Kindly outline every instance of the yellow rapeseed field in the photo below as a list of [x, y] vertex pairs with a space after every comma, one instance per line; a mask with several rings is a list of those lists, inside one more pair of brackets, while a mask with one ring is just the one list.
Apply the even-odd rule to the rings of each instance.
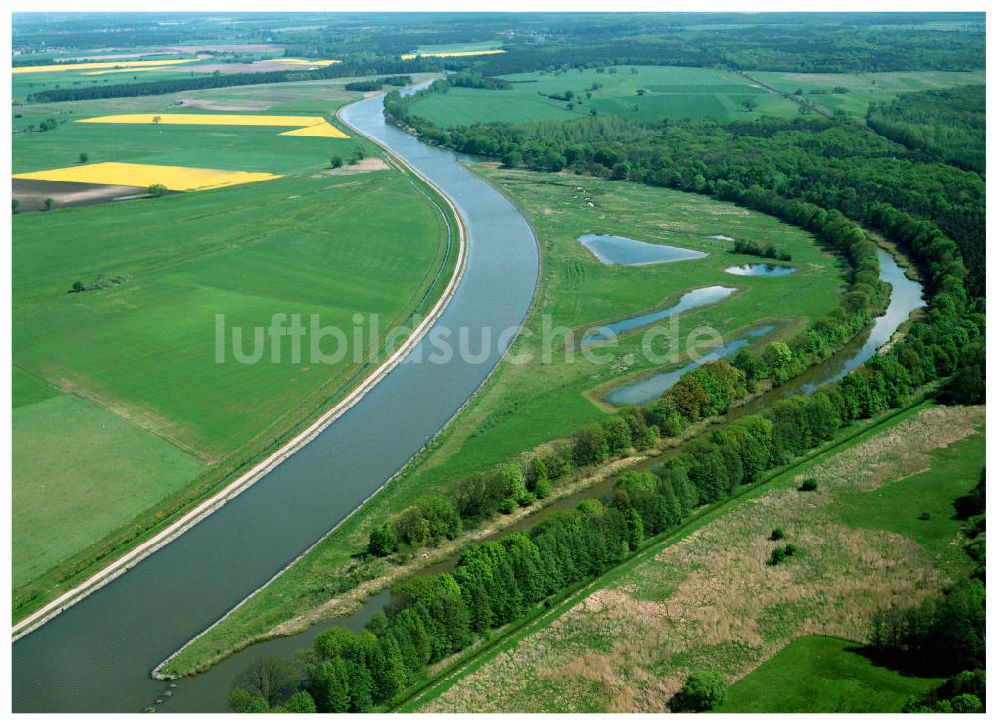
[[81, 119], [76, 123], [158, 124], [169, 125], [213, 125], [295, 127], [292, 131], [284, 132], [278, 135], [293, 136], [319, 136], [331, 138], [349, 138], [347, 134], [328, 123], [323, 117], [315, 116], [241, 115], [237, 114], [125, 114]]
[[434, 52], [414, 53], [404, 54], [399, 57], [404, 60], [414, 59], [419, 56], [428, 57], [460, 57], [486, 55], [504, 53], [507, 51], [500, 49], [494, 49], [490, 50], [468, 51], [442, 52]]
[[145, 187], [160, 184], [172, 191], [202, 190], [281, 178], [271, 173], [234, 171], [216, 169], [112, 162], [103, 162], [13, 175], [14, 178], [59, 182], [70, 182]]
[[286, 58], [274, 58], [269, 62], [276, 62], [296, 65], [319, 66], [325, 67], [334, 64], [338, 64], [343, 61], [333, 59], [325, 60], [310, 60], [298, 58]]
[[165, 66], [190, 63], [197, 59], [183, 59], [177, 60], [132, 61], [124, 60], [110, 62], [64, 63], [45, 65], [12, 67], [12, 74], [42, 73], [83, 70], [106, 69], [114, 68], [123, 70]]

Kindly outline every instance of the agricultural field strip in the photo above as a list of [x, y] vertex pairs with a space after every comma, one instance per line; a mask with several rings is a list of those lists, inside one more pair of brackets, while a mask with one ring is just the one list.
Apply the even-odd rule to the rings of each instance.
[[501, 54], [507, 52], [501, 49], [494, 49], [490, 50], [461, 51], [443, 52], [417, 52], [400, 55], [401, 60], [411, 60], [420, 56], [427, 57], [463, 57], [487, 55]]
[[320, 116], [295, 116], [219, 114], [124, 114], [96, 117], [78, 120], [74, 123], [123, 124], [237, 126], [294, 127], [292, 131], [282, 132], [281, 136], [321, 136], [333, 138], [349, 138], [349, 136]]
[[333, 64], [339, 64], [343, 62], [335, 59], [315, 60], [310, 60], [298, 58], [273, 58], [271, 62], [291, 64], [291, 65], [314, 66], [326, 67]]
[[467, 234], [461, 216], [451, 200], [432, 182], [386, 147], [379, 145], [387, 154], [433, 189], [446, 202], [458, 228], [458, 246], [457, 259], [448, 283], [438, 299], [402, 345], [365, 378], [344, 398], [318, 417], [316, 421], [262, 461], [186, 514], [118, 558], [87, 579], [27, 616], [13, 626], [11, 638], [15, 641], [37, 629], [96, 590], [111, 582], [143, 560], [187, 531], [255, 483], [312, 440], [358, 402], [402, 361], [416, 346], [441, 315], [453, 296], [463, 275], [468, 252]]
[[36, 180], [54, 182], [66, 182], [143, 187], [148, 187], [159, 184], [172, 191], [203, 190], [277, 179], [282, 176], [263, 172], [228, 171], [216, 169], [114, 162], [99, 163], [17, 174], [13, 175], [14, 179]]
[[48, 65], [13, 67], [11, 71], [13, 75], [101, 69], [115, 69], [132, 70], [171, 66], [180, 64], [193, 63], [196, 59], [143, 61], [125, 61], [85, 63], [72, 63]]

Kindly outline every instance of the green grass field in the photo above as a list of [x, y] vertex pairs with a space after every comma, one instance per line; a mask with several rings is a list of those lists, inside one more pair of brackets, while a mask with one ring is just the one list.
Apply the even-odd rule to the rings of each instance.
[[[494, 465], [601, 418], [610, 407], [595, 403], [601, 391], [653, 370], [640, 353], [641, 331], [622, 340], [609, 361], [593, 364], [578, 356], [571, 363], [556, 354], [550, 363], [543, 362], [541, 338], [546, 316], [554, 327], [580, 328], [659, 307], [693, 288], [719, 283], [743, 289], [720, 305], [692, 311], [680, 317], [680, 340], [699, 325], [711, 325], [728, 340], [764, 320], [777, 325], [774, 333], [757, 344], [791, 335], [807, 321], [835, 307], [843, 278], [842, 264], [820, 249], [807, 233], [767, 216], [702, 196], [625, 183], [576, 178], [564, 175], [502, 170], [482, 164], [475, 169], [512, 198], [533, 225], [541, 245], [542, 274], [538, 297], [525, 325], [536, 333], [516, 341], [512, 353], [531, 356], [534, 362], [518, 366], [507, 359], [467, 407], [412, 465], [289, 571], [183, 653], [173, 665], [181, 671], [326, 600], [331, 573], [342, 571], [365, 545], [370, 528], [427, 491]], [[575, 238], [587, 232], [606, 232], [710, 252], [704, 259], [641, 267], [609, 267], [597, 261]], [[715, 234], [772, 242], [790, 251], [800, 272], [782, 278], [736, 277], [722, 271], [727, 266], [752, 260], [728, 252], [731, 243], [710, 239]]]
[[940, 684], [940, 679], [911, 676], [874, 664], [852, 642], [830, 637], [808, 636], [794, 641], [748, 675], [728, 688], [724, 705], [716, 712], [745, 713], [877, 713], [899, 713], [909, 697], [922, 695]]
[[371, 146], [359, 139], [279, 136], [288, 128], [241, 126], [189, 126], [74, 123], [78, 120], [114, 114], [147, 113], [210, 113], [214, 111], [173, 105], [179, 99], [207, 101], [223, 107], [244, 108], [248, 102], [261, 108], [241, 111], [218, 111], [226, 114], [329, 115], [345, 103], [362, 95], [343, 90], [344, 81], [309, 84], [283, 84], [204, 91], [173, 95], [16, 106], [15, 128], [36, 127], [48, 118], [54, 118], [61, 124], [53, 131], [15, 134], [12, 149], [13, 173], [18, 173], [77, 165], [81, 152], [89, 155], [88, 163], [108, 161], [203, 167], [287, 174], [322, 168], [334, 154], [348, 159], [357, 145], [371, 151]]
[[[951, 537], [898, 534], [910, 525], [910, 510], [888, 508], [856, 527], [843, 522], [852, 498], [903, 488], [933, 511], [946, 510], [963, 481], [966, 493], [976, 484], [982, 466], [983, 408], [957, 409], [920, 405], [873, 427], [852, 429], [859, 435], [700, 516], [485, 651], [474, 654], [443, 681], [432, 684], [403, 706], [405, 710], [534, 712], [539, 711], [663, 711], [691, 669], [714, 670], [737, 682], [803, 636], [823, 635], [853, 642], [862, 641], [869, 613], [889, 603], [913, 605], [971, 570], [969, 561], [951, 557], [961, 546], [958, 521], [950, 520]], [[935, 686], [933, 680], [908, 679], [845, 656], [841, 661], [814, 664], [812, 672], [832, 683], [813, 703], [804, 664], [776, 686], [762, 673], [755, 689], [736, 686], [725, 710], [759, 710], [748, 703], [756, 696], [763, 710], [897, 710], [907, 695]], [[777, 568], [765, 564], [772, 545], [767, 534], [778, 525], [800, 552]], [[804, 496], [796, 488], [805, 476], [818, 478], [819, 491]], [[916, 480], [925, 476], [946, 484], [933, 491]]]
[[[639, 66], [615, 68], [615, 73], [598, 73], [595, 69], [529, 73], [505, 76], [515, 84], [512, 90], [488, 90], [456, 87], [443, 94], [431, 94], [413, 103], [411, 112], [425, 117], [442, 127], [488, 122], [521, 123], [544, 120], [568, 120], [589, 115], [593, 109], [600, 115], [616, 115], [638, 122], [654, 122], [665, 118], [670, 119], [714, 117], [725, 121], [758, 117], [762, 115], [793, 116], [799, 112], [797, 104], [773, 94], [732, 72], [702, 68]], [[548, 98], [553, 94], [561, 94], [572, 90], [575, 99], [572, 109], [567, 109], [567, 101]], [[749, 99], [757, 104], [753, 111], [748, 111], [740, 104]], [[600, 88], [591, 91], [594, 84], [600, 84]]]
[[[331, 403], [370, 357], [370, 352], [332, 364], [310, 362], [308, 337], [297, 361], [286, 338], [277, 364], [268, 348], [262, 362], [246, 366], [233, 358], [232, 329], [241, 326], [245, 350], [251, 350], [253, 327], [269, 325], [273, 314], [319, 316], [320, 324], [352, 331], [355, 312], [377, 315], [380, 333], [406, 321], [420, 302], [443, 263], [447, 233], [440, 210], [425, 197], [424, 186], [392, 168], [355, 174], [349, 167], [329, 174], [329, 156], [341, 148], [335, 139], [276, 137], [277, 128], [216, 134], [199, 127], [154, 128], [66, 124], [51, 132], [15, 139], [14, 154], [22, 168], [64, 165], [71, 149], [91, 149], [91, 159], [244, 169], [270, 168], [287, 175], [274, 181], [104, 205], [18, 214], [13, 218], [14, 506], [14, 578], [16, 611], [39, 604], [34, 598], [78, 574], [94, 553], [110, 554], [126, 540], [167, 519]], [[70, 295], [72, 283], [128, 274], [126, 283]], [[225, 315], [226, 363], [216, 363], [216, 315]], [[304, 108], [316, 89], [300, 97], [290, 88], [266, 90]], [[357, 144], [376, 155], [368, 143], [352, 138], [341, 143], [350, 152]], [[313, 114], [342, 103], [344, 98], [313, 104]]]
[[[793, 93], [801, 89], [804, 97], [830, 112], [841, 111], [849, 115], [864, 117], [870, 103], [890, 101], [901, 93], [947, 88], [960, 85], [985, 83], [985, 71], [957, 72], [939, 71], [889, 72], [850, 74], [823, 74], [753, 71], [751, 75], [763, 82], [784, 92]], [[834, 92], [835, 88], [844, 89], [843, 93]]]
[[16, 588], [44, 574], [48, 568], [97, 542], [195, 478], [204, 466], [201, 461], [170, 443], [97, 405], [73, 395], [61, 394], [43, 401], [15, 408], [12, 414], [14, 487], [12, 508], [13, 530], [12, 539], [13, 583]]
[[970, 491], [978, 481], [977, 465], [985, 463], [986, 438], [984, 433], [978, 433], [954, 444], [936, 454], [932, 470], [921, 472], [871, 491], [846, 494], [836, 507], [842, 521], [850, 527], [888, 530], [908, 538], [942, 560], [941, 566], [947, 568], [960, 567], [967, 561], [964, 553], [952, 545], [956, 530], [955, 511], [951, 502]]

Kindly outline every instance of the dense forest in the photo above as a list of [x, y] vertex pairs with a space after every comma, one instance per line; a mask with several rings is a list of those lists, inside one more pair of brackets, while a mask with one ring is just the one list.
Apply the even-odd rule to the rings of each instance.
[[971, 85], [952, 89], [903, 94], [891, 102], [874, 104], [870, 107], [867, 116], [868, 125], [882, 135], [904, 145], [911, 150], [925, 152], [929, 159], [939, 160], [957, 167], [974, 171], [985, 177], [986, 119], [986, 94], [984, 85]]

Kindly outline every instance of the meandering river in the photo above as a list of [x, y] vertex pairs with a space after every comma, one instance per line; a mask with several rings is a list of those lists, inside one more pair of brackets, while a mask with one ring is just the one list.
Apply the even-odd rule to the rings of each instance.
[[[429, 146], [384, 122], [381, 97], [372, 97], [344, 109], [343, 117], [350, 125], [389, 148], [439, 187], [453, 202], [467, 225], [469, 248], [466, 272], [450, 304], [429, 334], [470, 327], [474, 353], [479, 353], [480, 329], [489, 328], [490, 351], [471, 360], [456, 355], [446, 362], [430, 362], [424, 342], [359, 402], [309, 444], [253, 486], [204, 521], [115, 580], [13, 645], [13, 707], [15, 711], [139, 711], [150, 705], [163, 690], [163, 684], [148, 677], [152, 669], [179, 646], [213, 622], [337, 524], [406, 463], [448, 421], [488, 375], [504, 352], [502, 334], [521, 323], [531, 304], [538, 273], [537, 245], [527, 221], [505, 197], [460, 165], [460, 157], [449, 151]], [[211, 341], [212, 320], [205, 320], [207, 340]]]

